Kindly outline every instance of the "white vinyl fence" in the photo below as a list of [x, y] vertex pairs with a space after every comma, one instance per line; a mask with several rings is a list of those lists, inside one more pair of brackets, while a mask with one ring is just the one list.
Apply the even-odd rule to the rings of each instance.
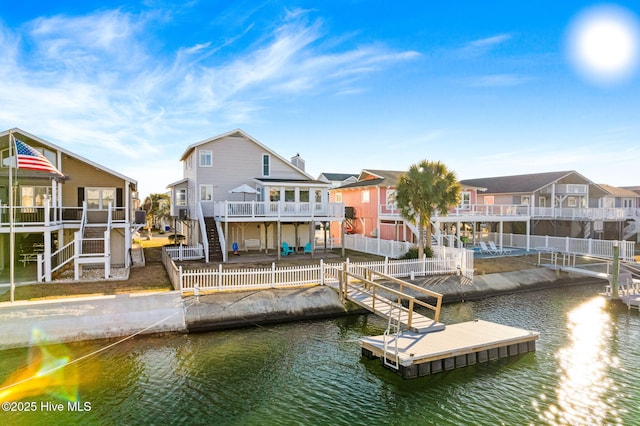
[[[502, 234], [502, 245], [510, 247], [519, 248], [542, 249], [564, 253], [591, 256], [609, 259], [613, 259], [613, 250], [614, 244], [618, 244], [620, 248], [620, 259], [627, 261], [634, 261], [634, 255], [635, 243], [631, 241], [599, 240], [563, 237], [537, 236], [533, 235], [529, 236], [529, 244], [527, 247], [527, 236], [520, 234]], [[496, 244], [500, 243], [500, 233], [489, 233], [486, 239], [493, 240]]]
[[[164, 249], [163, 254], [163, 262], [168, 272], [174, 288], [183, 292], [216, 291], [234, 291], [254, 289], [283, 288], [310, 285], [324, 285], [328, 283], [337, 282], [338, 273], [346, 266], [348, 271], [357, 274], [361, 273], [363, 268], [369, 268], [394, 277], [424, 276], [433, 275], [456, 274], [462, 273], [462, 269], [455, 256], [447, 256], [440, 258], [429, 258], [405, 260], [391, 260], [387, 258], [383, 261], [374, 262], [340, 263], [325, 263], [321, 260], [319, 264], [282, 267], [276, 267], [274, 262], [271, 267], [250, 269], [223, 269], [221, 264], [217, 268], [199, 269], [183, 269], [181, 265], [177, 267]], [[473, 269], [465, 271], [472, 277]]]

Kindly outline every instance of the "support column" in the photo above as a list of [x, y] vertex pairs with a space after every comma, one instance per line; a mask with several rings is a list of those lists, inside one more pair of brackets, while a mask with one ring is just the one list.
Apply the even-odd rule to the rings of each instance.
[[277, 244], [276, 248], [277, 252], [277, 256], [278, 260], [281, 260], [281, 248], [280, 250], [281, 244], [281, 223], [279, 220], [277, 223]]
[[530, 243], [531, 241], [530, 236], [531, 238], [530, 220], [527, 220], [526, 223], [526, 248], [527, 252], [530, 251]]
[[344, 219], [341, 223], [341, 247], [342, 245], [341, 254], [344, 259], [346, 253], [345, 248], [345, 238], [344, 240], [345, 234], [345, 222]]
[[501, 220], [500, 219], [499, 226], [499, 237], [500, 239], [499, 244], [499, 248], [502, 253], [503, 247], [503, 226], [504, 222]]
[[44, 272], [45, 282], [51, 282], [52, 278], [52, 274], [51, 269], [52, 269], [51, 262], [52, 255], [51, 246], [51, 242], [52, 240], [51, 235], [51, 231], [44, 231]]

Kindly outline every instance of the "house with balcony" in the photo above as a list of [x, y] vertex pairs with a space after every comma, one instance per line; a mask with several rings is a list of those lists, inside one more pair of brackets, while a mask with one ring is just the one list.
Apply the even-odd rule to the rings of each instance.
[[[131, 263], [130, 253], [133, 235], [144, 223], [144, 218], [135, 211], [137, 205], [137, 182], [132, 179], [23, 130], [15, 128], [0, 133], [0, 180], [0, 265], [2, 281], [8, 282], [8, 270], [12, 261], [16, 270], [16, 279], [51, 281], [53, 276], [66, 267], [74, 267], [77, 280], [83, 266], [104, 268], [105, 278], [109, 277], [111, 267], [129, 267]], [[10, 147], [14, 138], [28, 145], [46, 157], [64, 176], [54, 175], [43, 171], [18, 169]], [[15, 243], [15, 252], [12, 260], [10, 247], [12, 235]]]
[[[331, 201], [345, 203], [345, 232], [383, 240], [416, 242], [419, 235], [416, 225], [402, 216], [395, 202], [395, 192], [399, 178], [407, 172], [403, 171], [369, 169], [363, 169], [360, 174], [357, 181], [331, 189]], [[484, 222], [489, 220], [498, 222], [509, 220], [525, 221], [528, 219], [509, 210], [492, 212], [476, 209], [478, 193], [485, 188], [468, 185], [462, 185], [460, 204], [451, 209], [448, 215], [436, 215], [431, 218], [433, 236], [437, 240], [446, 235], [453, 235], [458, 238], [471, 236], [473, 227], [469, 224]], [[333, 238], [339, 238], [341, 230], [335, 224], [330, 232]]]
[[280, 256], [282, 243], [286, 244], [296, 252], [313, 243], [316, 223], [342, 222], [344, 215], [343, 203], [329, 201], [329, 183], [314, 179], [305, 170], [305, 163], [299, 154], [287, 160], [242, 130], [237, 129], [193, 144], [187, 147], [180, 159], [183, 167], [183, 179], [168, 185], [171, 196], [172, 216], [176, 217], [178, 232], [186, 236], [189, 245], [202, 244], [207, 261], [224, 261], [229, 252], [252, 250], [275, 250]]
[[[637, 197], [632, 196], [633, 192], [597, 184], [575, 171], [559, 171], [540, 173], [461, 180], [462, 184], [483, 187], [487, 189], [478, 194], [477, 204], [470, 208], [477, 210], [495, 211], [500, 209], [509, 210], [530, 216], [531, 235], [543, 235], [603, 239], [637, 239], [638, 210], [637, 205]], [[510, 224], [506, 232], [523, 233], [518, 225]]]

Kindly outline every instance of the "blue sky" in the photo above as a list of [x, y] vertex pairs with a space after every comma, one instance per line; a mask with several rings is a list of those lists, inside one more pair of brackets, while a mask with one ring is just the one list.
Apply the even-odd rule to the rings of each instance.
[[[581, 18], [602, 7], [600, 2], [552, 1], [520, 2], [511, 1], [407, 2], [364, 1], [186, 1], [150, 0], [140, 2], [23, 0], [0, 5], [0, 130], [18, 127], [138, 180], [141, 195], [165, 191], [165, 185], [183, 177], [179, 157], [188, 145], [239, 127], [286, 158], [300, 153], [314, 178], [321, 172], [358, 172], [364, 168], [403, 170], [423, 159], [443, 161], [460, 179], [572, 169], [599, 183], [640, 186], [640, 176], [635, 172], [640, 164], [640, 71], [637, 66], [639, 5], [635, 2], [617, 2], [610, 6], [625, 32], [579, 32]], [[571, 34], [597, 34], [576, 38]]]

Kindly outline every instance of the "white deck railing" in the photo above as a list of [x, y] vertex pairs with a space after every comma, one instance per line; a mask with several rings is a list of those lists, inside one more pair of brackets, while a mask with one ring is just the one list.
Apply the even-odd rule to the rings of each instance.
[[[467, 216], [471, 217], [476, 216], [516, 216], [551, 219], [566, 219], [577, 220], [581, 219], [594, 220], [621, 220], [638, 216], [637, 209], [631, 208], [603, 208], [533, 207], [525, 205], [496, 205], [472, 204], [471, 205], [461, 206], [450, 209], [447, 216], [462, 217]], [[392, 217], [400, 219], [402, 217], [400, 211], [396, 206], [383, 204], [379, 206], [379, 215], [382, 217]], [[439, 215], [434, 215], [435, 219]]]
[[340, 219], [344, 217], [344, 203], [338, 203], [293, 202], [269, 202], [249, 201], [245, 202], [225, 201], [219, 202], [201, 202], [205, 216], [213, 216], [226, 219], [231, 218], [279, 218], [283, 217], [324, 218], [328, 217], [333, 218]]

